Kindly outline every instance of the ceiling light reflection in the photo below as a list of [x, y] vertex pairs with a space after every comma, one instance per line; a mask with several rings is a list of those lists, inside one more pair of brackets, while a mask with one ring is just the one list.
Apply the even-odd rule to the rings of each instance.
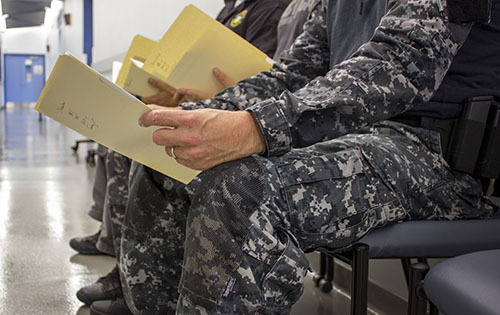
[[89, 271], [87, 266], [75, 264], [76, 263], [72, 263], [68, 266], [70, 266], [70, 274], [69, 278], [66, 283], [67, 283], [67, 287], [66, 292], [71, 292], [72, 294], [65, 297], [72, 306], [73, 310], [77, 310], [82, 306], [81, 302], [75, 298], [74, 292], [76, 292], [84, 286], [89, 284], [88, 282], [88, 278]]
[[[2, 172], [2, 179], [0, 179], [0, 240], [2, 240], [6, 237], [10, 223], [10, 219], [11, 199], [12, 186], [10, 182], [4, 179], [6, 176], [4, 178], [5, 168]], [[4, 244], [1, 241], [0, 244]], [[0, 251], [4, 252], [1, 249]]]
[[63, 236], [64, 228], [63, 215], [63, 211], [62, 206], [64, 202], [64, 197], [62, 193], [62, 189], [59, 182], [50, 180], [46, 182], [46, 203], [45, 208], [46, 214], [49, 219], [48, 222], [48, 226], [50, 235], [56, 239], [61, 240]]
[[[5, 168], [1, 170], [0, 187], [0, 271], [4, 271], [5, 259], [8, 243], [5, 239], [8, 233], [10, 222], [11, 199], [12, 187], [11, 183], [7, 180], [9, 173]], [[5, 284], [7, 280], [5, 278], [6, 272], [0, 272], [0, 314], [4, 314], [3, 306], [5, 305], [6, 288]]]

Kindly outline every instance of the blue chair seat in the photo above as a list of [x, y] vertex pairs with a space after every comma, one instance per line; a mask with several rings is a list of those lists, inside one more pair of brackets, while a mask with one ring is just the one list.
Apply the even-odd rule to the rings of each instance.
[[[374, 229], [352, 246], [345, 249], [330, 250], [325, 248], [318, 250], [324, 254], [321, 258], [320, 272], [315, 278], [316, 283], [325, 293], [332, 289], [331, 282], [333, 278], [333, 257], [343, 260], [352, 266], [353, 274], [351, 289], [351, 315], [365, 315], [367, 306], [368, 260], [380, 258], [396, 258], [401, 259], [409, 287], [409, 307], [408, 314], [420, 314], [425, 302], [414, 294], [419, 278], [425, 276], [425, 272], [418, 271], [418, 276], [412, 277], [415, 272], [410, 259], [417, 258], [426, 264], [426, 258], [449, 258], [472, 252], [496, 249], [500, 249], [500, 215], [493, 218], [487, 219], [457, 220], [453, 221], [422, 220], [408, 221], [397, 223]], [[435, 311], [431, 307], [431, 314]]]
[[424, 283], [424, 289], [429, 300], [433, 302], [439, 310], [445, 314], [454, 315], [468, 315], [472, 314], [491, 315], [496, 315], [500, 314], [500, 250], [491, 250], [466, 254], [452, 258], [439, 264], [431, 269], [425, 278]]
[[375, 229], [358, 241], [369, 246], [369, 258], [389, 258], [412, 257], [438, 258], [451, 257], [475, 251], [494, 249], [500, 249], [500, 216], [490, 219], [482, 219], [447, 221], [436, 221], [432, 220], [410, 221], [398, 223]]

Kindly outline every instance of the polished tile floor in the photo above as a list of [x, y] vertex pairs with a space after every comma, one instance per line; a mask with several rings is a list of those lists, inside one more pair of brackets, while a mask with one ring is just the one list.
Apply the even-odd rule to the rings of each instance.
[[[91, 188], [94, 169], [85, 163], [87, 147], [85, 143], [75, 154], [70, 147], [83, 137], [52, 120], [38, 115], [33, 109], [34, 104], [9, 104], [0, 114], [0, 315], [13, 315], [48, 314], [53, 315], [88, 314], [88, 309], [77, 300], [75, 293], [79, 288], [92, 282], [112, 269], [114, 259], [107, 256], [86, 256], [77, 254], [67, 245], [70, 238], [94, 233], [99, 225], [86, 215], [91, 203]], [[338, 315], [349, 314], [348, 299], [340, 292], [335, 290], [329, 294], [324, 294], [312, 286], [312, 280], [307, 278], [305, 291], [300, 301], [293, 308], [292, 315]]]

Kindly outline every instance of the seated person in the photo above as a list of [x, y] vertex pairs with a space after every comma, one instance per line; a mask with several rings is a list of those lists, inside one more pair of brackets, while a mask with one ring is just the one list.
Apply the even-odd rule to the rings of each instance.
[[[226, 1], [226, 7], [222, 10], [217, 19], [266, 53], [271, 54], [276, 53], [276, 24], [289, 0], [272, 1], [268, 0], [260, 0], [258, 1]], [[104, 207], [103, 220], [103, 231], [89, 237], [73, 239], [71, 244], [75, 249], [90, 248], [91, 252], [81, 251], [79, 253], [100, 253], [95, 248], [95, 242], [102, 243], [103, 234], [109, 235], [119, 242], [120, 236], [119, 220], [120, 214], [118, 210], [113, 216], [110, 210], [118, 208], [112, 204]], [[114, 298], [121, 295], [118, 272], [116, 268], [107, 275], [99, 279], [97, 283], [83, 288], [77, 293], [78, 298], [87, 304], [91, 304], [94, 300]], [[191, 89], [178, 89], [174, 96], [171, 87], [164, 83], [151, 79], [150, 84], [159, 88], [160, 92], [156, 95], [141, 98], [146, 103], [153, 102], [166, 106], [175, 106], [180, 102], [203, 99], [211, 96]], [[214, 68], [214, 76], [220, 81], [223, 86], [229, 86], [235, 84], [226, 78], [224, 73], [219, 68]], [[127, 180], [127, 170], [122, 170], [122, 181], [115, 179], [121, 176], [114, 173], [111, 181], [113, 187], [117, 187], [122, 182]], [[131, 163], [128, 159], [114, 152], [110, 151], [107, 158], [113, 161], [116, 158], [126, 164]], [[106, 205], [109, 199], [108, 193], [106, 188]], [[119, 253], [119, 246], [115, 246], [114, 251]], [[294, 0], [298, 2], [305, 2], [313, 0]], [[99, 192], [95, 184], [93, 192]], [[302, 16], [302, 23], [306, 18]], [[117, 196], [112, 193], [113, 199]], [[79, 245], [73, 246], [74, 242]], [[291, 19], [287, 24], [291, 24]]]
[[413, 126], [390, 120], [405, 116], [416, 122], [421, 117], [454, 119], [460, 116], [466, 98], [477, 95], [490, 95], [500, 98], [500, 91], [496, 88], [500, 66], [497, 58], [500, 48], [493, 34], [500, 35], [500, 0], [493, 0], [490, 24], [480, 23], [489, 21], [488, 2], [466, 1], [471, 9], [461, 17], [457, 3], [434, 0], [412, 1], [399, 0], [366, 2], [332, 0], [317, 8], [294, 45], [271, 70], [240, 82], [209, 100], [182, 104], [183, 110], [152, 107], [152, 111], [140, 117], [140, 125], [175, 127], [157, 129], [152, 140], [183, 165], [204, 171], [187, 186], [134, 162], [131, 167], [128, 197], [122, 231], [120, 266], [126, 302], [134, 314], [287, 314], [303, 292], [302, 282], [309, 267], [305, 254], [320, 247], [341, 248], [348, 246], [376, 227], [403, 220], [434, 219], [446, 220], [488, 217], [498, 209], [484, 197], [479, 181], [471, 175], [451, 169], [443, 157], [439, 135], [431, 126]]
[[[290, 0], [280, 0], [276, 1], [268, 0], [225, 0], [225, 6], [219, 13], [216, 19], [270, 56], [276, 53], [276, 25]], [[106, 254], [113, 255], [114, 251], [111, 232], [111, 225], [108, 214], [104, 213], [106, 192], [106, 171], [105, 162], [107, 150], [104, 146], [98, 145], [95, 175], [92, 194], [93, 204], [88, 212], [89, 216], [102, 223], [102, 228], [98, 232], [88, 236], [71, 238], [70, 246], [81, 254]], [[171, 88], [166, 88], [163, 93], [154, 96], [143, 98], [143, 102], [169, 106], [174, 106], [181, 101], [186, 100], [181, 98], [182, 93], [187, 93], [183, 88], [179, 91], [178, 98], [173, 102]], [[225, 87], [231, 86], [235, 82], [229, 82], [224, 78], [224, 74], [219, 71], [215, 75]], [[198, 94], [196, 100], [208, 98], [207, 94]], [[152, 79], [151, 84], [156, 86], [160, 83]], [[193, 96], [194, 90], [189, 94]], [[191, 96], [190, 100], [194, 100]]]

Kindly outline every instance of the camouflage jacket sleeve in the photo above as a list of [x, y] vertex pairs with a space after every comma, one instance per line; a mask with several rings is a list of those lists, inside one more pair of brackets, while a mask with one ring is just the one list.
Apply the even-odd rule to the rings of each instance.
[[444, 13], [445, 0], [390, 0], [387, 14], [382, 19], [371, 40], [365, 44], [349, 59], [335, 66], [325, 75], [314, 79], [304, 87], [294, 92], [285, 91], [279, 99], [271, 99], [254, 105], [246, 109], [252, 111], [265, 137], [268, 155], [282, 154], [294, 147], [302, 147], [337, 137], [357, 130], [378, 121], [390, 118], [407, 110], [415, 104], [429, 100], [438, 87], [451, 63], [453, 57], [468, 35], [471, 25], [448, 23]]
[[212, 108], [230, 110], [244, 110], [265, 100], [276, 99], [284, 90], [295, 91], [302, 87], [316, 77], [325, 75], [329, 69], [329, 51], [326, 38], [325, 15], [325, 8], [318, 5], [316, 9], [311, 15], [311, 19], [304, 24], [305, 31], [297, 39], [294, 44], [294, 48], [283, 53], [279, 62], [276, 62], [270, 70], [241, 81], [234, 86], [226, 89], [211, 99], [199, 102], [182, 104], [183, 109]]

